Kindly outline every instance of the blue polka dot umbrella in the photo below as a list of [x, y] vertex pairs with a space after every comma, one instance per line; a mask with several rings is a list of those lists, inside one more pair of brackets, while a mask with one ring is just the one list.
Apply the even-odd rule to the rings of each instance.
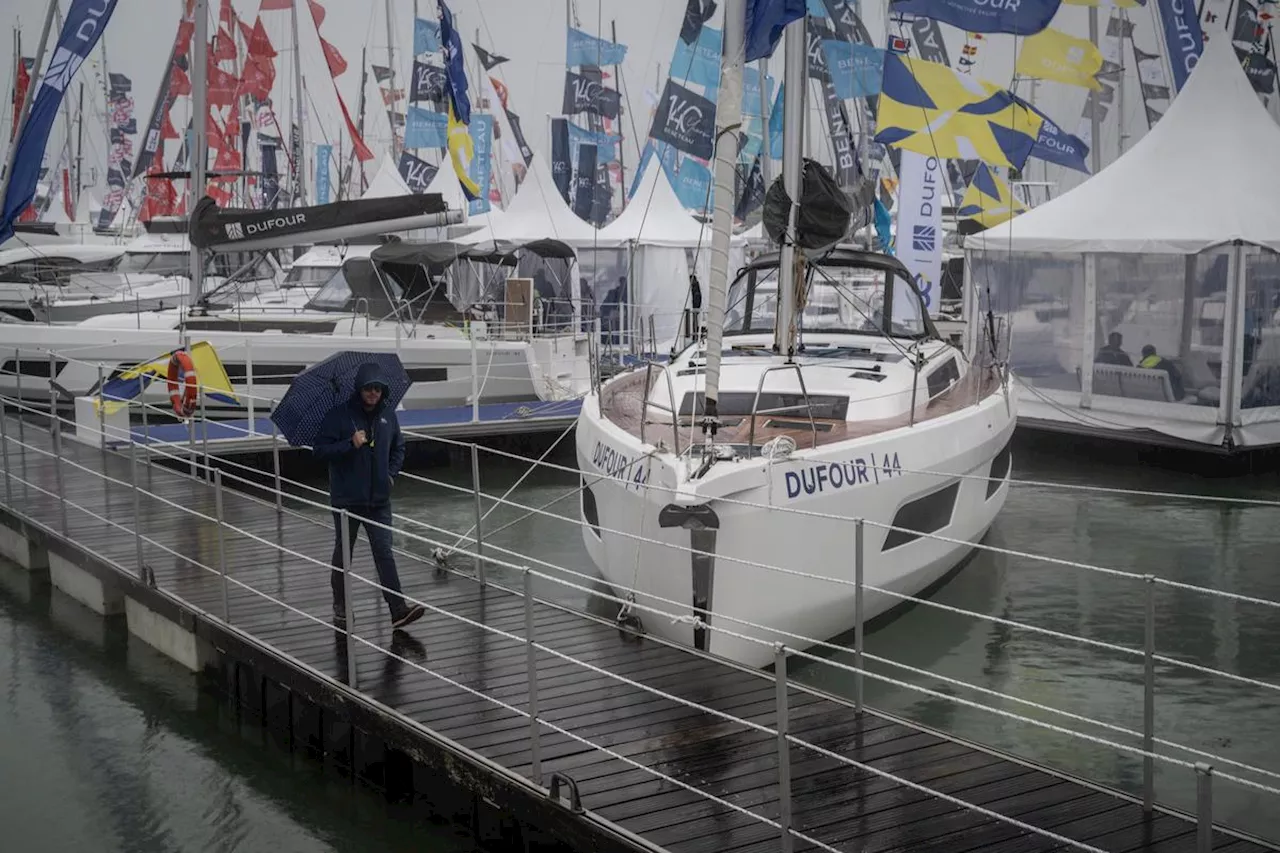
[[397, 407], [412, 383], [396, 353], [342, 351], [327, 358], [297, 375], [270, 417], [290, 445], [297, 447], [311, 446], [328, 411], [335, 405], [349, 399], [355, 392], [356, 375], [364, 364], [373, 363], [379, 367], [382, 380], [387, 386], [386, 405], [390, 410]]

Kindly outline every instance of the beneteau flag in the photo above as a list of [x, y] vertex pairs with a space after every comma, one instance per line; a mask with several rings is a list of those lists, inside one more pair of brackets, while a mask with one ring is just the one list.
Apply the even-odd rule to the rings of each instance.
[[885, 71], [879, 107], [879, 130], [874, 141], [923, 154], [944, 158], [979, 159], [993, 165], [1022, 167], [1036, 142], [1044, 120], [1009, 92], [994, 85], [956, 72], [940, 64], [915, 60], [890, 52], [885, 55]]
[[0, 244], [13, 235], [13, 224], [34, 199], [40, 176], [45, 148], [65, 92], [101, 36], [116, 6], [117, 0], [73, 0], [52, 56], [35, 92], [27, 118], [14, 144], [13, 163], [0, 212]]

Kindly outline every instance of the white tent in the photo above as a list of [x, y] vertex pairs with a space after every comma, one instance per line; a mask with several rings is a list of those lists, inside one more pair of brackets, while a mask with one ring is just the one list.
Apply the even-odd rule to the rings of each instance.
[[1280, 170], [1275, 169], [1275, 153], [1280, 150], [1280, 129], [1254, 93], [1227, 38], [1212, 38], [1189, 80], [1160, 122], [1124, 155], [1073, 190], [1010, 221], [967, 238], [966, 248], [998, 252], [1105, 252], [1161, 254], [1194, 254], [1207, 248], [1236, 240], [1280, 250]]
[[450, 160], [445, 158], [425, 190], [427, 194], [438, 193], [450, 209], [456, 209], [462, 212], [464, 222], [468, 220], [468, 202]]
[[367, 189], [360, 198], [364, 199], [398, 197], [412, 194], [412, 191], [400, 175], [396, 164], [388, 153], [384, 153], [379, 162], [378, 168]]
[[478, 243], [495, 240], [526, 241], [549, 238], [559, 240], [576, 248], [592, 246], [597, 242], [599, 232], [593, 226], [576, 216], [561, 197], [540, 157], [535, 157], [529, 168], [525, 179], [508, 206], [495, 224], [461, 238], [468, 243]]
[[696, 247], [701, 244], [710, 247], [711, 232], [689, 214], [677, 197], [660, 165], [652, 163], [644, 170], [640, 183], [624, 211], [598, 234], [601, 243], [613, 245], [629, 242], [658, 246]]

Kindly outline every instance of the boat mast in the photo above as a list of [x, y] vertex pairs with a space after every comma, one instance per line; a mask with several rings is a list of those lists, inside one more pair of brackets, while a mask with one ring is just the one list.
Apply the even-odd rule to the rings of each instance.
[[299, 137], [298, 154], [299, 162], [295, 164], [295, 173], [298, 185], [294, 189], [295, 205], [306, 206], [306, 183], [307, 171], [305, 167], [306, 158], [305, 115], [299, 44], [298, 7], [299, 0], [293, 0], [291, 7], [291, 20], [294, 73], [295, 125]]
[[770, 120], [770, 112], [772, 105], [767, 86], [768, 78], [768, 56], [758, 61], [758, 74], [761, 103], [761, 135], [763, 140], [761, 158], [761, 174], [762, 182], [767, 191], [772, 176], [771, 137], [769, 130]]
[[[208, 111], [207, 100], [208, 0], [195, 0], [191, 71], [192, 89], [192, 125], [195, 130], [190, 136], [192, 143], [190, 170], [190, 186], [191, 204], [189, 211], [193, 213], [197, 202], [203, 197], [206, 181], [207, 155], [207, 143], [205, 124]], [[192, 244], [189, 248], [191, 287], [191, 305], [198, 305], [203, 297], [203, 265], [202, 252]]]
[[[78, 212], [79, 197], [83, 185], [82, 174], [83, 152], [84, 106], [84, 85], [82, 81], [79, 86], [77, 117], [77, 134], [75, 160], [75, 174], [74, 193], [71, 202], [72, 208]], [[104, 62], [104, 78], [106, 73]]]
[[[26, 92], [17, 121], [13, 131], [5, 168], [0, 177], [0, 201], [4, 198], [12, 171], [18, 147], [18, 139], [29, 114], [37, 89], [37, 75], [42, 74], [45, 51], [57, 8], [57, 0], [50, 0], [43, 25], [40, 41]], [[16, 52], [16, 60], [20, 65], [22, 61], [20, 48]], [[15, 74], [15, 88], [17, 78]], [[20, 34], [18, 43], [20, 47]]]
[[[1100, 119], [1099, 115], [1100, 101], [1097, 89], [1091, 89], [1089, 94], [1090, 114], [1090, 141], [1091, 169], [1093, 174], [1097, 174], [1101, 169], [1100, 126]], [[1088, 10], [1088, 20], [1089, 38], [1096, 50], [1099, 46], [1099, 28], [1098, 7], [1090, 6]]]
[[781, 246], [778, 274], [778, 305], [774, 349], [790, 363], [794, 353], [795, 299], [797, 256], [794, 241], [800, 197], [804, 123], [806, 116], [806, 75], [807, 45], [806, 18], [800, 18], [785, 29], [784, 82], [784, 129], [782, 173], [783, 187], [790, 201], [786, 232]]
[[724, 3], [723, 52], [720, 94], [716, 117], [716, 135], [714, 169], [715, 184], [707, 310], [706, 369], [704, 434], [708, 443], [713, 442], [717, 425], [719, 382], [729, 263], [729, 246], [733, 215], [738, 132], [741, 121], [742, 82], [745, 51], [745, 0], [728, 0]]
[[[386, 23], [388, 69], [390, 74], [389, 83], [392, 94], [391, 115], [395, 114], [397, 103], [395, 99], [396, 81], [393, 39], [393, 28], [391, 0], [385, 0], [384, 4]], [[391, 151], [393, 160], [399, 161], [398, 141], [394, 119], [390, 122], [391, 142]]]

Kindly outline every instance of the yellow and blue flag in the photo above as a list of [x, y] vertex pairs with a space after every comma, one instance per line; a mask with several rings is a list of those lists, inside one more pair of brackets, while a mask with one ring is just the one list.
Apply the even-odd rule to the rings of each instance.
[[993, 172], [986, 164], [980, 164], [962, 199], [961, 204], [957, 210], [957, 217], [974, 220], [983, 228], [989, 228], [1004, 222], [1025, 211], [1026, 207], [1013, 195], [1012, 189], [1008, 182]]
[[1022, 168], [1036, 143], [1044, 119], [1011, 93], [994, 85], [954, 71], [944, 64], [913, 59], [890, 52], [884, 56], [884, 75], [879, 104], [877, 142], [939, 158], [977, 159], [992, 165]]
[[[128, 401], [136, 398], [154, 379], [167, 380], [169, 363], [176, 349], [154, 359], [126, 369], [104, 382], [95, 402], [95, 408], [105, 401], [106, 414], [113, 414], [128, 405]], [[207, 342], [202, 341], [192, 345], [188, 351], [202, 391], [208, 399], [231, 405], [239, 405], [239, 401], [232, 388], [229, 378], [221, 361], [214, 348]]]
[[1103, 57], [1099, 49], [1087, 39], [1077, 38], [1055, 29], [1049, 28], [1025, 40], [1017, 58], [1015, 70], [1020, 75], [1098, 90], [1102, 87], [1094, 76], [1102, 69]]
[[452, 14], [444, 0], [440, 0], [440, 34], [444, 54], [448, 101], [447, 141], [451, 160], [465, 196], [470, 202], [480, 198], [482, 190], [470, 175], [470, 165], [475, 152], [469, 130], [471, 115], [471, 106], [467, 92], [468, 86], [461, 38], [456, 30]]

